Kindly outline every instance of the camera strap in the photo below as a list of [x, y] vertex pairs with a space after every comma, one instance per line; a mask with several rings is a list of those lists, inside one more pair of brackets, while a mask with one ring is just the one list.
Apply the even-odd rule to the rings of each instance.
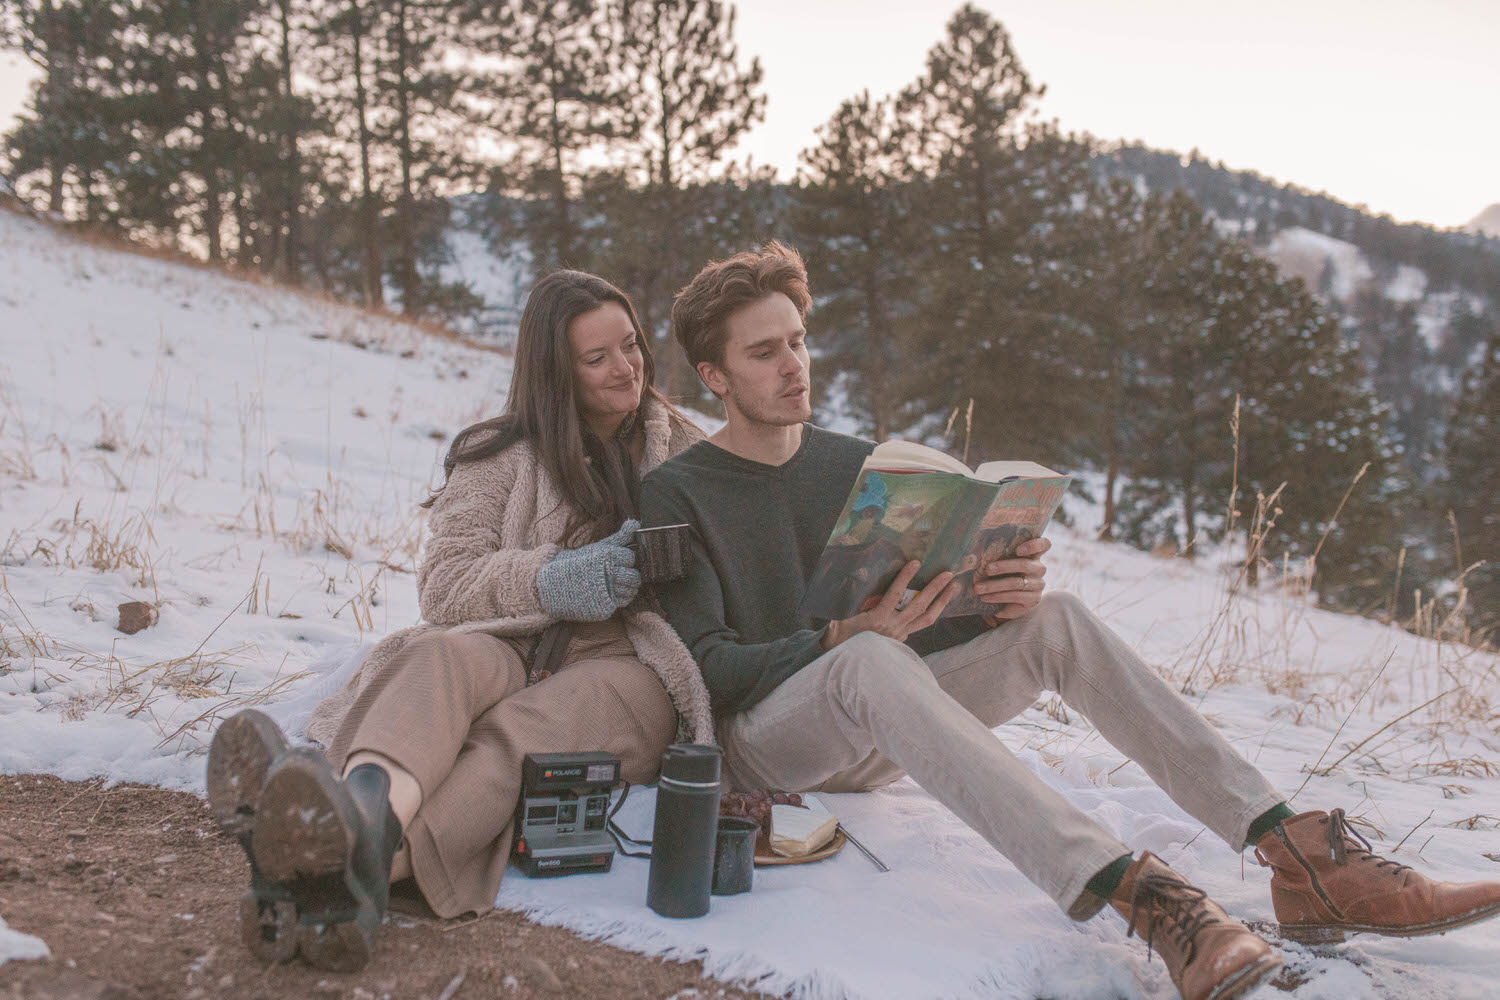
[[651, 854], [650, 849], [652, 840], [637, 840], [624, 833], [615, 821], [615, 816], [627, 798], [631, 787], [628, 782], [622, 782], [622, 791], [619, 798], [608, 814], [607, 819], [607, 830], [615, 842], [620, 853], [625, 856], [637, 858], [649, 858]]

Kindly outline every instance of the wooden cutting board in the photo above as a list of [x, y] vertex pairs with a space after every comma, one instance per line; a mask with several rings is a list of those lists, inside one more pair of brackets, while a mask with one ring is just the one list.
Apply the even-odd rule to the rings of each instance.
[[836, 855], [848, 841], [843, 829], [839, 827], [830, 843], [819, 849], [803, 857], [788, 857], [777, 854], [771, 850], [768, 838], [762, 833], [757, 836], [754, 860], [754, 864], [758, 867], [801, 864], [820, 861]]

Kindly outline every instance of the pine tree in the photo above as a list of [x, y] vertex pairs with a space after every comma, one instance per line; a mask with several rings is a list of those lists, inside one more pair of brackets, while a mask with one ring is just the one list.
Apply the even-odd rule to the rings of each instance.
[[[18, 52], [42, 72], [33, 87], [31, 102], [5, 140], [18, 193], [49, 211], [108, 226], [116, 225], [115, 165], [125, 161], [130, 147], [128, 131], [122, 124], [124, 100], [116, 67], [120, 61], [118, 36], [129, 15], [125, 3], [78, 0], [8, 0], [0, 5], [0, 48]], [[40, 180], [40, 189], [33, 190], [33, 180]]]
[[296, 281], [296, 234], [304, 172], [298, 137], [316, 131], [309, 102], [293, 93], [295, 12], [291, 0], [225, 0], [132, 0], [128, 3], [74, 3], [63, 0], [15, 0], [5, 7], [13, 41], [27, 47], [46, 69], [37, 96], [38, 117], [24, 121], [11, 137], [13, 160], [20, 174], [47, 173], [48, 206], [139, 238], [196, 249], [210, 257], [278, 272]]
[[441, 254], [440, 244], [422, 240], [422, 231], [446, 224], [447, 203], [440, 200], [449, 182], [461, 176], [467, 169], [457, 134], [459, 120], [453, 109], [459, 78], [444, 64], [451, 42], [448, 16], [450, 4], [420, 0], [379, 0], [377, 25], [383, 32], [383, 59], [376, 64], [377, 99], [385, 108], [375, 134], [392, 149], [397, 165], [394, 210], [390, 218], [393, 278], [401, 293], [402, 311], [420, 315], [444, 294], [440, 287], [424, 278], [419, 266], [424, 243], [428, 254]]
[[1077, 428], [1070, 421], [1076, 409], [1058, 404], [1079, 395], [1065, 332], [1070, 325], [1043, 287], [1052, 254], [1049, 231], [1087, 189], [1086, 148], [1033, 119], [1034, 102], [1042, 92], [1024, 71], [1001, 24], [969, 3], [951, 18], [944, 38], [928, 52], [926, 73], [900, 97], [901, 112], [923, 137], [917, 163], [923, 174], [919, 211], [930, 227], [919, 278], [924, 292], [913, 342], [924, 362], [906, 385], [909, 403], [933, 415], [973, 401], [979, 454], [1028, 455], [1042, 461], [1065, 463]]
[[[1280, 554], [1311, 558], [1326, 529], [1329, 536], [1318, 556], [1316, 584], [1327, 598], [1359, 600], [1362, 585], [1390, 564], [1399, 543], [1400, 484], [1390, 476], [1395, 451], [1383, 429], [1383, 416], [1352, 346], [1345, 342], [1334, 322], [1297, 279], [1281, 279], [1274, 265], [1238, 242], [1229, 241], [1220, 250], [1228, 279], [1219, 293], [1233, 349], [1227, 374], [1239, 399], [1238, 480], [1245, 503], [1239, 513], [1248, 544], [1253, 524], [1251, 501], [1283, 487], [1274, 528], [1267, 533], [1261, 558], [1273, 560]], [[1256, 582], [1258, 561], [1248, 565], [1250, 583]], [[1338, 522], [1328, 529], [1336, 510]]]
[[1208, 497], [1219, 486], [1227, 497], [1231, 454], [1228, 426], [1234, 399], [1224, 369], [1232, 344], [1226, 341], [1216, 308], [1222, 273], [1214, 228], [1199, 205], [1180, 191], [1165, 201], [1150, 230], [1147, 257], [1151, 261], [1139, 375], [1130, 407], [1142, 446], [1133, 451], [1125, 469], [1131, 483], [1121, 493], [1120, 514], [1128, 540], [1147, 547], [1168, 541], [1191, 553]]
[[[598, 207], [615, 232], [604, 240], [606, 248], [631, 247], [629, 254], [597, 253], [593, 265], [629, 287], [644, 327], [659, 342], [658, 369], [667, 391], [675, 396], [696, 391], [697, 381], [678, 349], [665, 336], [671, 297], [722, 244], [720, 238], [702, 242], [684, 238], [684, 229], [701, 221], [692, 214], [706, 200], [710, 204], [734, 193], [714, 183], [723, 175], [725, 155], [764, 114], [765, 98], [760, 91], [763, 73], [758, 58], [742, 67], [734, 34], [734, 6], [715, 0], [611, 0], [607, 11], [608, 43], [618, 93], [625, 95], [624, 133], [632, 138], [611, 145], [620, 160], [617, 178], [603, 178], [594, 191], [611, 193], [615, 199]], [[630, 190], [645, 192], [640, 212], [619, 212], [618, 195]], [[759, 174], [749, 169], [744, 180], [752, 185]], [[630, 232], [618, 232], [618, 221], [628, 220]]]
[[[1318, 557], [1315, 584], [1325, 599], [1356, 604], [1369, 598], [1372, 583], [1394, 562], [1404, 501], [1399, 479], [1391, 474], [1395, 450], [1383, 431], [1384, 413], [1374, 400], [1354, 350], [1298, 279], [1287, 280], [1245, 244], [1219, 238], [1202, 208], [1180, 191], [1151, 213], [1145, 299], [1147, 325], [1130, 419], [1137, 435], [1126, 470], [1130, 481], [1120, 504], [1129, 538], [1142, 545], [1174, 540], [1191, 553], [1195, 537], [1221, 538], [1233, 525], [1245, 533], [1247, 553], [1254, 534], [1264, 538], [1246, 570], [1253, 586], [1260, 562]], [[1257, 498], [1272, 498], [1268, 524], [1255, 522]]]
[[267, 125], [274, 138], [277, 157], [267, 173], [266, 190], [274, 209], [269, 223], [270, 241], [264, 266], [288, 283], [296, 284], [302, 281], [303, 239], [303, 218], [309, 167], [315, 172], [321, 167], [315, 152], [310, 158], [303, 145], [323, 137], [327, 128], [312, 97], [299, 93], [297, 82], [312, 26], [305, 21], [306, 11], [291, 0], [273, 0], [268, 19], [260, 30], [273, 46], [277, 86], [267, 110]]
[[1128, 405], [1139, 379], [1139, 357], [1144, 353], [1152, 262], [1149, 256], [1149, 234], [1163, 208], [1162, 198], [1141, 195], [1131, 183], [1116, 177], [1094, 188], [1076, 216], [1060, 220], [1054, 238], [1062, 262], [1052, 292], [1066, 301], [1066, 315], [1072, 322], [1072, 352], [1088, 391], [1083, 394], [1081, 409], [1088, 427], [1079, 438], [1078, 455], [1104, 468], [1103, 514], [1099, 528], [1100, 538], [1114, 537], [1117, 492], [1127, 453], [1142, 444], [1134, 432], [1134, 415]]
[[1400, 443], [1406, 468], [1415, 474], [1432, 465], [1433, 429], [1441, 413], [1441, 403], [1434, 389], [1434, 368], [1432, 351], [1419, 330], [1413, 305], [1406, 302], [1394, 302], [1381, 291], [1380, 285], [1372, 283], [1357, 291], [1348, 311], [1357, 327], [1363, 354], [1366, 359], [1376, 396], [1391, 407], [1391, 432]]
[[877, 441], [884, 441], [896, 429], [897, 377], [903, 362], [903, 342], [914, 311], [916, 259], [912, 252], [921, 222], [911, 210], [912, 177], [905, 143], [910, 137], [888, 100], [873, 101], [866, 92], [845, 102], [819, 130], [819, 144], [802, 152], [804, 169], [796, 187], [792, 224], [804, 251], [817, 304], [814, 341], [818, 362], [841, 374], [841, 386], [848, 407]]
[[1500, 498], [1500, 380], [1500, 321], [1492, 312], [1487, 318], [1490, 334], [1479, 363], [1470, 369], [1449, 422], [1445, 440], [1443, 496], [1454, 519], [1460, 550], [1456, 555], [1459, 573], [1475, 562], [1483, 563], [1466, 578], [1470, 594], [1470, 615], [1476, 627], [1495, 633], [1500, 627]]
[[612, 138], [625, 137], [624, 99], [610, 70], [604, 43], [607, 30], [606, 14], [595, 0], [516, 0], [505, 5], [478, 1], [463, 9], [465, 43], [496, 67], [473, 72], [463, 86], [478, 118], [502, 142], [517, 147], [497, 172], [492, 195], [521, 195], [521, 218], [536, 273], [581, 262], [579, 203], [585, 169], [582, 159]]
[[[325, 185], [322, 214], [326, 217], [315, 231], [326, 237], [347, 228], [344, 241], [319, 239], [315, 252], [315, 267], [325, 287], [338, 282], [340, 273], [346, 272], [338, 242], [354, 247], [358, 265], [358, 286], [363, 303], [374, 308], [384, 304], [385, 255], [383, 222], [388, 203], [385, 188], [392, 170], [371, 124], [377, 110], [373, 83], [380, 54], [376, 29], [379, 0], [335, 0], [319, 10], [314, 32], [315, 50], [312, 55], [323, 106], [331, 123], [333, 147], [330, 154], [347, 162], [338, 181]], [[352, 200], [352, 220], [345, 222], [339, 209], [344, 198]]]
[[142, 110], [138, 123], [170, 157], [169, 164], [177, 167], [175, 178], [168, 170], [168, 190], [148, 192], [164, 205], [178, 204], [201, 235], [210, 262], [227, 258], [226, 238], [233, 236], [238, 248], [253, 243], [252, 226], [245, 198], [253, 173], [276, 155], [267, 135], [257, 128], [256, 115], [275, 86], [276, 73], [263, 54], [248, 44], [254, 20], [261, 12], [260, 0], [137, 0], [131, 34], [138, 40], [132, 53], [131, 76], [153, 82], [157, 106]]

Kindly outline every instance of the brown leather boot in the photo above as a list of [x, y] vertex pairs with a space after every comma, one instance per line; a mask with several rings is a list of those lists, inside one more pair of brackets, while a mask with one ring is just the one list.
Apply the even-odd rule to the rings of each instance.
[[1500, 913], [1500, 882], [1458, 884], [1432, 881], [1408, 866], [1374, 855], [1368, 841], [1349, 826], [1342, 809], [1330, 812], [1312, 811], [1292, 816], [1263, 836], [1254, 847], [1259, 864], [1273, 869], [1271, 884], [1274, 910], [1284, 938], [1305, 943], [1338, 943], [1350, 932], [1367, 932], [1393, 936], [1438, 934]]
[[1273, 975], [1283, 963], [1266, 942], [1238, 922], [1149, 851], [1130, 865], [1110, 902], [1127, 919], [1130, 934], [1139, 934], [1166, 964], [1170, 977], [1184, 1000], [1229, 1000], [1247, 995]]

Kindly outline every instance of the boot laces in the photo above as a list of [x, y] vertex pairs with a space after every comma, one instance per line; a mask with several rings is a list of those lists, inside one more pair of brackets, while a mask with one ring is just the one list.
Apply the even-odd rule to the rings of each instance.
[[1203, 927], [1220, 921], [1204, 904], [1206, 892], [1184, 881], [1161, 875], [1146, 875], [1137, 880], [1133, 890], [1127, 937], [1135, 933], [1137, 913], [1144, 906], [1146, 913], [1146, 928], [1143, 936], [1148, 946], [1148, 961], [1154, 946], [1154, 938], [1159, 925], [1165, 923], [1168, 931], [1182, 942], [1185, 953], [1185, 964], [1192, 963], [1196, 953], [1196, 936]]
[[1411, 870], [1409, 866], [1382, 857], [1374, 853], [1370, 842], [1349, 823], [1343, 809], [1335, 807], [1323, 821], [1329, 826], [1328, 839], [1331, 858], [1338, 865], [1346, 865], [1349, 852], [1353, 852], [1358, 860], [1375, 860], [1377, 869], [1391, 866], [1393, 876], [1405, 870]]

